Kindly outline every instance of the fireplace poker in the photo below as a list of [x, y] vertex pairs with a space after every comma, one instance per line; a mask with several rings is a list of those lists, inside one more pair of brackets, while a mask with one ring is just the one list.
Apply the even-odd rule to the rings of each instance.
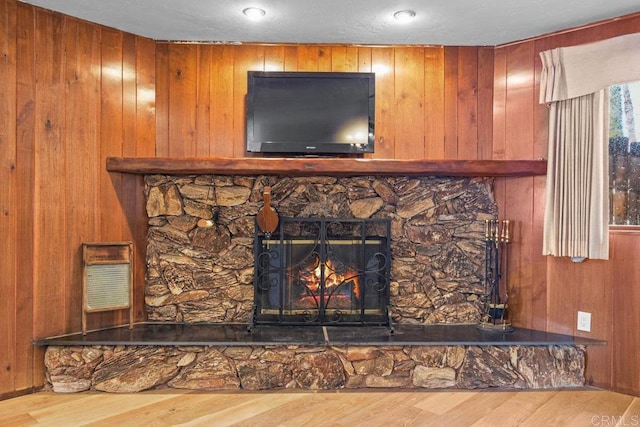
[[508, 276], [508, 249], [510, 241], [509, 226], [509, 220], [503, 220], [503, 225], [502, 236], [501, 240], [503, 244], [503, 251], [504, 281], [504, 298], [502, 302], [504, 306], [505, 310], [503, 310], [501, 318], [504, 322], [504, 317], [506, 310], [508, 298], [508, 283], [509, 285]]
[[497, 219], [494, 222], [495, 227], [494, 232], [494, 242], [495, 246], [494, 267], [495, 271], [493, 287], [493, 294], [492, 303], [494, 304], [493, 317], [494, 317], [500, 303], [500, 287], [501, 271], [502, 263], [501, 265], [500, 236], [500, 224]]

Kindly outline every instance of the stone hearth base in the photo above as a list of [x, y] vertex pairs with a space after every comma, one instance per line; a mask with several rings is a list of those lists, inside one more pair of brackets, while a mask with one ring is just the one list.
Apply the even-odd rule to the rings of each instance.
[[480, 388], [533, 389], [579, 387], [584, 386], [585, 348], [580, 345], [547, 345], [483, 346], [467, 345], [445, 346], [310, 346], [284, 345], [218, 346], [89, 345], [85, 346], [51, 346], [47, 347], [45, 358], [47, 387], [57, 392], [76, 392], [88, 390], [111, 392], [134, 392], [165, 387], [192, 389], [224, 390], [311, 389], [316, 390], [378, 388], [476, 389]]

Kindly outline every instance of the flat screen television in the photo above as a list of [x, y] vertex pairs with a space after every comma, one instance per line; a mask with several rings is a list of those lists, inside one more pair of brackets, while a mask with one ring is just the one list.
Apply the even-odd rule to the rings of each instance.
[[259, 72], [249, 71], [248, 76], [248, 90], [246, 100], [246, 139], [248, 152], [276, 153], [300, 155], [319, 155], [373, 153], [374, 147], [375, 73], [325, 72]]

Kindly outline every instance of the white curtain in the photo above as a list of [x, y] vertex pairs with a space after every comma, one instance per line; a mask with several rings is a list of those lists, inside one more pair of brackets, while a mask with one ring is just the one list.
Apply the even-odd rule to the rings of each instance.
[[550, 103], [549, 138], [549, 152], [546, 194], [543, 254], [548, 255], [608, 259], [608, 222], [608, 86], [640, 79], [640, 32], [580, 46], [558, 48], [540, 53], [543, 66], [541, 80], [540, 103]]
[[548, 164], [543, 247], [543, 254], [549, 255], [599, 259], [608, 259], [609, 248], [608, 229], [608, 144], [606, 120], [608, 103], [605, 91], [601, 90], [596, 93], [553, 103], [550, 108], [549, 139], [550, 137]]

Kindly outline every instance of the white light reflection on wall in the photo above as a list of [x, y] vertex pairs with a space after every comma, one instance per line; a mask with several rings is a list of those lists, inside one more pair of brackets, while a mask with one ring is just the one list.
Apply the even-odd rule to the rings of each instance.
[[386, 65], [382, 64], [374, 64], [372, 67], [372, 72], [376, 73], [375, 74], [380, 76], [388, 74], [390, 71], [390, 67]]

